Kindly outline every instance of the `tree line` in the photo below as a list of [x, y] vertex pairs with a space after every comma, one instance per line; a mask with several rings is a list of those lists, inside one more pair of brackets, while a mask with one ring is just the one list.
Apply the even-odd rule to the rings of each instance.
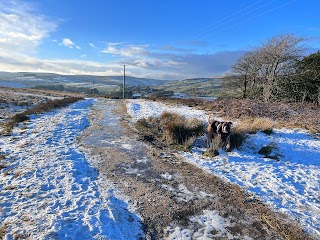
[[247, 52], [241, 57], [237, 61], [232, 67], [232, 72], [227, 78], [228, 84], [241, 91], [241, 98], [259, 99], [266, 102], [282, 100], [298, 102], [311, 102], [320, 105], [320, 51], [306, 56], [302, 56], [305, 51], [304, 43], [305, 39], [289, 34], [285, 35], [279, 35], [271, 38], [259, 46]]

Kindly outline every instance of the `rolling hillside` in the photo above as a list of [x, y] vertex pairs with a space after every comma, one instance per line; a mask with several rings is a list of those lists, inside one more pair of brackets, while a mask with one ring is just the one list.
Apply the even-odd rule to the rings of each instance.
[[173, 91], [177, 93], [181, 93], [186, 94], [190, 96], [208, 96], [215, 97], [219, 96], [220, 89], [221, 91], [223, 78], [196, 78], [194, 79], [190, 79], [173, 81], [167, 82], [164, 84], [158, 87], [162, 90], [169, 91]]
[[[56, 90], [64, 90], [82, 92], [90, 92], [93, 88], [97, 90], [101, 93], [109, 93], [114, 91], [118, 91], [121, 89], [123, 82], [123, 76], [102, 76], [80, 75], [62, 75], [50, 73], [30, 73], [22, 72], [18, 73], [0, 72], [0, 86], [22, 88], [36, 88]], [[159, 90], [159, 92], [165, 91], [166, 92], [173, 92], [177, 94], [183, 94], [184, 96], [201, 97], [205, 96], [208, 97], [217, 97], [221, 95], [220, 91], [222, 87], [223, 78], [198, 78], [182, 80], [164, 80], [132, 77], [130, 76], [126, 76], [126, 86], [130, 86], [139, 87], [134, 91], [141, 91], [145, 87], [151, 87]]]
[[[0, 86], [13, 87], [20, 87], [35, 88], [33, 87], [50, 88], [56, 90], [62, 90], [63, 88], [74, 89], [89, 89], [96, 88], [99, 92], [104, 93], [112, 91], [119, 90], [123, 83], [123, 76], [102, 76], [80, 75], [62, 75], [50, 73], [23, 73], [25, 72], [18, 73], [0, 72]], [[169, 81], [165, 80], [151, 79], [142, 78], [138, 78], [126, 76], [126, 84], [133, 86], [151, 86], [160, 85]]]

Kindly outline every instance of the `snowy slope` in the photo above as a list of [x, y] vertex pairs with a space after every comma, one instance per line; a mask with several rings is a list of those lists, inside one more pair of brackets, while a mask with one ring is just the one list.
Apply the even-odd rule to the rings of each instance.
[[[320, 239], [320, 140], [313, 137], [307, 132], [300, 130], [276, 129], [274, 134], [270, 135], [259, 133], [248, 136], [241, 150], [235, 150], [229, 153], [222, 152], [219, 156], [212, 158], [205, 157], [201, 154], [205, 151], [205, 136], [199, 138], [194, 147], [192, 152], [181, 152], [187, 161], [200, 167], [231, 182], [235, 183], [243, 187], [247, 191], [254, 193], [264, 201], [278, 210], [291, 216], [299, 222], [303, 228], [319, 237]], [[146, 118], [150, 116], [158, 116], [164, 111], [170, 111], [178, 113], [187, 117], [196, 117], [201, 120], [206, 121], [208, 115], [203, 111], [197, 110], [187, 107], [176, 107], [170, 106], [160, 103], [143, 100], [132, 100], [127, 105], [129, 114], [132, 116], [132, 122], [140, 118]], [[258, 153], [261, 147], [273, 144], [275, 151], [271, 154], [279, 157], [279, 161], [264, 157]]]
[[0, 227], [7, 224], [6, 239], [24, 238], [35, 239], [136, 239], [143, 234], [141, 227], [140, 219], [128, 206], [126, 197], [121, 195], [113, 185], [106, 179], [102, 179], [92, 165], [93, 160], [86, 157], [79, 149], [76, 139], [82, 130], [89, 125], [87, 117], [89, 110], [89, 106], [94, 102], [91, 98], [73, 104], [63, 109], [37, 116], [33, 116], [30, 122], [24, 127], [15, 128], [13, 136], [0, 137], [0, 152], [7, 154], [5, 162], [6, 168], [1, 170], [0, 181]]

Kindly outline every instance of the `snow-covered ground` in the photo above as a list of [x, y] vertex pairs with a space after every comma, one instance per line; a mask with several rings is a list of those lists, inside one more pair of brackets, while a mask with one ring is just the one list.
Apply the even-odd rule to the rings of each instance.
[[4, 239], [137, 239], [143, 235], [140, 219], [128, 205], [128, 199], [111, 183], [101, 177], [93, 167], [92, 161], [97, 160], [88, 158], [80, 149], [76, 139], [84, 128], [90, 124], [88, 120], [89, 106], [95, 101], [89, 98], [62, 109], [36, 116], [32, 116], [31, 121], [14, 129], [12, 136], [0, 136], [0, 154], [6, 154], [6, 159], [0, 162], [6, 168], [0, 168], [0, 227], [8, 226]]
[[[245, 190], [255, 194], [265, 202], [279, 211], [286, 213], [300, 223], [303, 228], [320, 238], [320, 140], [310, 135], [308, 132], [301, 130], [276, 129], [273, 134], [269, 135], [259, 132], [256, 134], [249, 135], [240, 150], [234, 150], [229, 153], [222, 152], [219, 156], [212, 158], [205, 157], [201, 154], [206, 150], [204, 146], [205, 136], [199, 138], [194, 147], [192, 152], [181, 152], [187, 161], [195, 165], [238, 185], [242, 186]], [[142, 100], [130, 100], [127, 106], [129, 114], [132, 116], [132, 121], [151, 116], [158, 116], [164, 111], [172, 111], [190, 118], [195, 117], [205, 122], [208, 115], [203, 111], [187, 107], [180, 107], [169, 106], [161, 103]], [[273, 149], [272, 156], [277, 156], [279, 160], [266, 158], [258, 153], [261, 147], [272, 145]]]
[[151, 116], [155, 117], [159, 117], [164, 111], [173, 112], [187, 117], [188, 118], [197, 118], [203, 121], [207, 121], [208, 116], [204, 111], [200, 110], [196, 110], [192, 108], [185, 106], [179, 106], [179, 107], [167, 105], [162, 103], [144, 100], [139, 99], [137, 100], [131, 100], [128, 105], [128, 111], [132, 118], [132, 121], [135, 122], [139, 119], [142, 118], [147, 118]]
[[[32, 117], [30, 121], [15, 128], [12, 136], [0, 136], [0, 154], [6, 154], [6, 160], [1, 160], [0, 175], [0, 227], [7, 226], [5, 239], [25, 238], [30, 239], [137, 239], [143, 235], [141, 219], [130, 206], [128, 197], [121, 193], [121, 189], [97, 172], [94, 167], [99, 160], [85, 154], [77, 141], [77, 137], [89, 125], [88, 116], [90, 105], [95, 103], [93, 99], [86, 99], [62, 109]], [[271, 136], [260, 133], [250, 135], [241, 149], [226, 153], [222, 152], [219, 156], [212, 159], [203, 156], [205, 137], [200, 137], [191, 152], [179, 152], [189, 162], [209, 172], [220, 176], [228, 181], [236, 183], [256, 195], [279, 211], [287, 213], [298, 221], [307, 230], [320, 238], [320, 140], [301, 130], [276, 129]], [[238, 239], [229, 232], [228, 227], [232, 226], [230, 219], [220, 216], [218, 212], [205, 210], [201, 214], [190, 218], [190, 223], [202, 228], [197, 232], [193, 232], [192, 227], [184, 229], [176, 225], [168, 226], [169, 239], [191, 239], [190, 235], [205, 239], [218, 237]], [[127, 105], [133, 121], [143, 117], [158, 116], [164, 111], [171, 111], [184, 115], [189, 118], [195, 117], [207, 122], [207, 113], [187, 107], [166, 106], [160, 103], [141, 100], [131, 100]], [[273, 155], [277, 155], [280, 161], [265, 158], [258, 153], [262, 146], [272, 145], [274, 150]], [[164, 173], [163, 178], [173, 177]]]

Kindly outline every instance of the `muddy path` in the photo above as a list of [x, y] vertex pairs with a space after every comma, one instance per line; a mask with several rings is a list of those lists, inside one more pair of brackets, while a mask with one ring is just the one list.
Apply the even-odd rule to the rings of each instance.
[[[177, 153], [165, 148], [159, 143], [151, 143], [132, 128], [124, 107], [124, 103], [120, 101], [99, 99], [92, 107], [89, 118], [91, 126], [85, 130], [79, 140], [84, 151], [91, 157], [96, 159], [94, 167], [103, 175], [117, 186], [131, 199], [130, 203], [143, 220], [146, 239], [227, 239], [231, 236], [235, 239], [282, 239], [290, 235], [299, 237], [304, 235], [300, 227], [287, 220], [285, 216], [274, 212], [254, 197], [243, 192], [241, 188], [236, 185], [227, 183], [219, 178], [200, 169], [184, 161]], [[221, 227], [209, 226], [204, 222], [194, 220], [194, 216], [202, 214], [209, 210]]]

